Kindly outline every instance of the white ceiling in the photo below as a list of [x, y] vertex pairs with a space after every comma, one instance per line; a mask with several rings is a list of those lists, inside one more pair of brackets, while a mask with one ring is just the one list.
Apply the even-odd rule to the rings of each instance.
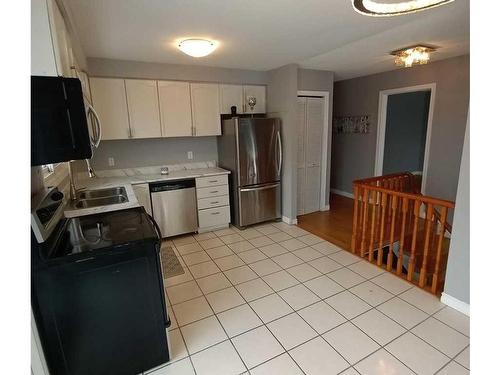
[[[392, 50], [421, 42], [441, 47], [432, 57], [436, 60], [463, 54], [469, 52], [469, 0], [458, 0], [448, 5], [415, 14], [386, 18], [373, 18], [360, 15], [352, 9], [351, 0], [97, 0], [65, 0], [69, 8], [85, 53], [89, 57], [95, 57], [152, 62], [200, 65], [257, 70], [268, 70], [292, 63], [298, 63], [301, 67], [334, 71], [337, 80], [395, 69], [393, 58], [387, 53]], [[175, 48], [176, 40], [190, 37], [203, 37], [219, 41], [220, 47], [210, 56], [198, 59], [187, 56]]]

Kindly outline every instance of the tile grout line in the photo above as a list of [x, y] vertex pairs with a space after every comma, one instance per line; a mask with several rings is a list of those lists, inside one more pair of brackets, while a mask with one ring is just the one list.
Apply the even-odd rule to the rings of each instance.
[[[330, 296], [329, 296], [323, 299], [321, 297], [320, 300], [315, 302], [314, 303], [307, 306], [305, 306], [298, 310], [293, 309], [288, 303], [289, 302], [283, 301], [292, 308], [292, 312], [290, 313], [275, 319], [267, 323], [268, 324], [264, 323], [258, 314], [256, 314], [263, 324], [268, 330], [270, 329], [266, 326], [269, 324], [275, 321], [284, 317], [292, 314], [295, 313], [301, 317], [307, 325], [311, 327], [317, 334], [315, 337], [297, 346], [303, 345], [305, 343], [318, 337], [322, 337], [324, 341], [324, 338], [321, 336], [340, 326], [341, 325], [348, 323], [346, 322], [351, 322], [351, 320], [371, 310], [375, 309], [394, 322], [399, 325], [399, 323], [394, 321], [393, 319], [385, 314], [381, 311], [376, 308], [380, 306], [380, 305], [389, 301], [395, 298], [409, 290], [415, 287], [411, 285], [410, 284], [409, 288], [403, 291], [396, 294], [387, 290], [382, 286], [375, 283], [378, 286], [390, 293], [392, 296], [391, 298], [385, 301], [374, 306], [368, 303], [368, 304], [371, 308], [369, 310], [362, 313], [356, 316], [351, 319], [347, 319], [344, 315], [336, 310], [331, 306], [329, 305], [331, 307], [347, 320], [346, 321], [339, 325], [327, 331], [322, 334], [319, 334], [298, 312], [312, 305], [320, 302], [321, 301], [325, 302], [325, 299], [332, 297]], [[351, 266], [356, 263], [358, 263], [363, 260], [367, 261], [366, 260], [360, 257], [359, 261], [349, 264], [345, 265], [343, 264], [339, 264], [343, 267], [338, 268], [337, 270], [331, 271], [327, 273], [323, 273], [322, 271], [318, 270], [318, 271], [322, 274], [318, 276], [308, 280], [302, 281], [296, 280], [299, 282], [296, 285], [282, 289], [282, 290], [277, 291], [269, 285], [269, 283], [263, 278], [272, 274], [280, 272], [284, 270], [286, 271], [289, 268], [295, 267], [294, 266], [286, 268], [281, 267], [278, 263], [278, 265], [281, 269], [278, 271], [273, 272], [269, 274], [261, 276], [259, 274], [256, 279], [260, 279], [273, 290], [273, 293], [255, 299], [250, 301], [248, 301], [242, 296], [240, 291], [236, 288], [236, 286], [247, 282], [249, 281], [256, 280], [252, 279], [241, 283], [236, 284], [232, 282], [234, 281], [229, 280], [230, 283], [236, 290], [238, 292], [245, 302], [244, 304], [238, 305], [239, 306], [241, 306], [245, 304], [245, 303], [249, 305], [253, 312], [255, 313], [255, 312], [250, 304], [250, 302], [256, 301], [260, 299], [264, 298], [272, 294], [276, 294], [281, 298], [279, 299], [283, 299], [279, 293], [284, 290], [288, 289], [301, 284], [305, 287], [315, 295], [316, 295], [305, 283], [311, 280], [313, 280], [321, 277], [326, 276], [330, 279], [332, 278], [328, 275], [341, 269], [346, 268], [351, 271], [357, 274], [359, 274], [357, 272], [349, 268], [349, 266]], [[417, 337], [411, 330], [412, 329], [418, 325], [421, 324], [427, 320], [431, 317], [435, 318], [434, 315], [441, 311], [444, 307], [440, 309], [431, 314], [426, 313], [428, 312], [423, 311], [424, 312], [427, 316], [427, 318], [423, 321], [408, 329], [404, 328], [405, 332], [401, 335], [395, 338], [383, 346], [382, 347], [379, 343], [380, 348], [378, 350], [381, 348], [384, 348], [395, 340], [397, 339], [408, 332], [409, 332]], [[345, 291], [349, 291], [353, 288], [359, 285], [368, 281], [370, 281], [387, 272], [384, 270], [379, 274], [372, 276], [374, 277], [366, 278], [365, 276], [361, 275], [360, 276], [365, 280], [353, 285], [346, 289], [343, 285], [339, 285], [341, 286], [343, 290], [339, 292], [332, 295], [332, 296]], [[305, 261], [304, 260], [300, 258], [302, 262], [298, 265], [305, 264], [307, 264], [306, 263], [311, 266], [317, 270], [314, 266], [310, 265], [309, 262], [322, 257], [327, 257], [331, 259], [330, 256], [331, 255], [343, 250], [344, 249], [342, 249], [335, 252], [328, 254], [328, 255], [319, 251], [322, 254], [322, 256]], [[353, 367], [357, 364], [366, 358], [365, 356], [364, 358], [363, 358], [351, 366], [350, 362], [346, 360], [346, 361], [349, 365], [348, 369], [349, 368], [353, 368], [356, 372], [357, 370]], [[230, 248], [230, 249], [237, 257], [238, 258], [243, 261], [246, 266], [250, 265], [248, 264], [257, 263], [255, 262], [247, 263], [241, 259], [241, 257]], [[464, 351], [469, 345], [467, 347], [463, 349], [448, 362], [445, 366], [455, 359], [458, 355]], [[234, 336], [233, 338], [246, 333], [252, 330], [263, 326], [259, 326]], [[196, 277], [194, 277], [193, 280], [185, 281], [187, 282], [192, 281], [194, 280], [199, 289], [199, 284]], [[416, 306], [405, 300], [402, 300], [405, 302], [416, 308], [421, 311], [421, 309]], [[423, 341], [446, 356], [448, 359], [449, 357], [422, 339], [422, 341]], [[275, 262], [271, 257], [264, 253], [264, 254], [268, 260], [269, 259]], [[286, 252], [288, 253], [292, 253], [294, 255], [293, 251], [285, 248]], [[221, 325], [229, 339], [230, 340], [232, 340], [227, 333], [222, 325]], [[308, 245], [303, 248], [310, 247], [316, 245], [314, 244], [310, 245]], [[463, 335], [462, 333], [452, 327], [450, 327], [450, 328], [455, 330]], [[289, 354], [290, 356], [289, 351], [284, 348], [285, 352]], [[227, 278], [227, 276], [223, 273], [226, 271], [221, 271], [222, 274]], [[271, 239], [270, 240], [279, 245], [279, 243]], [[364, 299], [357, 296], [359, 298], [363, 301], [366, 302]], [[186, 282], [183, 282], [175, 285], [180, 285]], [[215, 315], [218, 320], [218, 318], [214, 310], [214, 315]], [[207, 295], [202, 291], [204, 297]], [[179, 329], [181, 333], [182, 331], [180, 330], [181, 326], [179, 324]], [[367, 333], [360, 329], [365, 335]], [[205, 349], [198, 351], [200, 352], [209, 348], [205, 348]], [[267, 361], [257, 365], [259, 366], [262, 364], [267, 362]], [[282, 254], [275, 255], [277, 256], [285, 254], [287, 253], [284, 253]], [[228, 244], [223, 244], [229, 248]], [[255, 248], [261, 251], [259, 247]], [[202, 250], [206, 252], [207, 248]], [[231, 310], [226, 308], [225, 312], [226, 311]], [[276, 338], [272, 332], [270, 331], [272, 335]], [[248, 249], [247, 251], [254, 250], [252, 249]], [[212, 260], [214, 259], [207, 254]], [[226, 288], [222, 288], [224, 289], [219, 289], [221, 290], [228, 289]], [[247, 368], [246, 364], [243, 362], [246, 368]], [[291, 237], [295, 239], [298, 237]], [[214, 293], [217, 291], [214, 291], [210, 293]], [[237, 306], [235, 306], [231, 308], [236, 308]], [[446, 323], [442, 322], [444, 324], [448, 326]], [[368, 335], [367, 336], [371, 338], [371, 337], [372, 336]], [[337, 283], [336, 281], [332, 279], [332, 281], [336, 282]], [[282, 344], [277, 340], [280, 345]], [[331, 347], [336, 351], [337, 352], [335, 348]], [[372, 354], [373, 354], [373, 352], [368, 355], [368, 356]], [[317, 243], [320, 243], [324, 241], [321, 241]], [[338, 248], [338, 246], [334, 245], [334, 246]], [[374, 266], [374, 265], [370, 263], [370, 265]], [[196, 297], [194, 298], [199, 298], [200, 296]], [[389, 354], [393, 355], [389, 351]], [[211, 275], [206, 275], [208, 276], [203, 276], [206, 277]], [[342, 355], [340, 356], [345, 359]], [[246, 238], [245, 240], [249, 242]], [[319, 250], [317, 250], [313, 248], [313, 249], [317, 251]], [[234, 267], [236, 268], [240, 267], [239, 265], [238, 267]], [[211, 306], [209, 307], [213, 310]], [[438, 318], [437, 320], [441, 322]], [[462, 368], [463, 366], [459, 364]], [[237, 241], [240, 242], [244, 242], [242, 241]], [[271, 360], [276, 357], [273, 357]], [[263, 235], [267, 237], [265, 234]], [[195, 238], [195, 242], [197, 241]], [[218, 313], [222, 313], [222, 311]], [[287, 232], [282, 231], [285, 233]], [[250, 245], [254, 246], [253, 244]], [[335, 261], [334, 259], [331, 260]], [[283, 353], [279, 354], [282, 355]], [[296, 249], [299, 250], [301, 249]], [[242, 253], [244, 252], [239, 252]], [[235, 268], [230, 268], [233, 269]], [[192, 323], [187, 323], [190, 324]]]

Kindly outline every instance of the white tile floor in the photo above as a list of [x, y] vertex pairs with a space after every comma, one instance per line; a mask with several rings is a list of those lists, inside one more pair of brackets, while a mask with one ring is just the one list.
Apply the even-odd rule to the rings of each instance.
[[443, 305], [435, 297], [300, 228], [282, 223], [271, 223], [240, 231], [233, 227], [216, 232], [184, 236], [165, 243], [174, 247], [186, 274], [167, 279], [165, 283], [170, 303], [172, 326], [169, 331], [172, 359], [170, 363], [147, 373], [153, 375], [216, 375], [235, 374], [270, 375], [327, 374], [360, 375], [409, 374], [469, 374], [469, 317]]

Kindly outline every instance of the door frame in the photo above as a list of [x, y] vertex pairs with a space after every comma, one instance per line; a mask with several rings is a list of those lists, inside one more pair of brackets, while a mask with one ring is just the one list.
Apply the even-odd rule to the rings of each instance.
[[424, 153], [424, 158], [422, 176], [421, 192], [425, 195], [426, 189], [428, 169], [430, 145], [432, 133], [432, 129], [433, 117], [436, 93], [436, 82], [431, 83], [392, 89], [384, 90], [379, 91], [378, 124], [377, 129], [377, 138], [375, 158], [374, 176], [380, 176], [383, 172], [383, 166], [386, 128], [387, 112], [388, 96], [396, 94], [424, 91], [430, 91], [429, 109], [428, 113], [426, 137]]
[[321, 167], [320, 190], [320, 211], [325, 211], [329, 210], [329, 200], [326, 195], [327, 189], [327, 169], [329, 146], [328, 147], [329, 135], [329, 99], [330, 95], [329, 91], [320, 91], [302, 90], [297, 91], [297, 96], [303, 96], [322, 97], [325, 101], [324, 111], [323, 118], [323, 139], [322, 146]]

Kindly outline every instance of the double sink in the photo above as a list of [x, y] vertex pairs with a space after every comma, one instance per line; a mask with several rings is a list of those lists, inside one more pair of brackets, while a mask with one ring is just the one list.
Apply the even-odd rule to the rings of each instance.
[[125, 187], [120, 186], [118, 187], [106, 188], [102, 189], [81, 191], [77, 193], [76, 200], [73, 205], [75, 209], [80, 209], [96, 207], [129, 202], [129, 201]]

